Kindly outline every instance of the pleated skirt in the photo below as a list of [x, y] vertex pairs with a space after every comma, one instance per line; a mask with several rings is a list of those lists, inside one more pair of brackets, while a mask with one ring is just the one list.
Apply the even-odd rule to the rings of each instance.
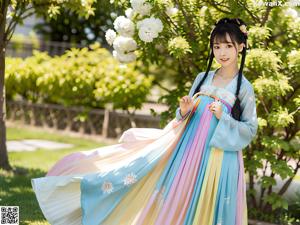
[[[242, 152], [226, 151], [208, 145], [218, 123], [217, 119], [208, 108], [214, 99], [205, 95], [199, 95], [194, 101], [194, 107], [191, 113], [185, 119], [178, 121], [174, 118], [163, 129], [149, 128], [131, 128], [123, 132], [118, 144], [72, 153], [59, 160], [48, 172], [45, 177], [31, 179], [33, 189], [45, 218], [53, 225], [101, 225], [221, 225], [247, 225], [247, 210], [243, 160]], [[223, 109], [230, 113], [231, 107], [223, 101]]]

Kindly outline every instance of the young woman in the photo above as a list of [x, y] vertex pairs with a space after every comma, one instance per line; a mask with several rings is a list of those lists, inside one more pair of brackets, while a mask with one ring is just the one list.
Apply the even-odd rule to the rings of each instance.
[[[174, 119], [163, 129], [147, 128], [132, 128], [124, 132], [119, 140], [119, 144], [78, 152], [68, 155], [55, 164], [45, 177], [32, 179], [32, 185], [43, 213], [51, 224], [76, 224], [93, 225], [104, 224], [111, 225], [115, 224], [158, 225], [247, 225], [247, 215], [246, 194], [242, 153], [242, 149], [246, 147], [256, 135], [257, 127], [257, 121], [254, 90], [251, 84], [242, 73], [246, 54], [247, 36], [245, 23], [240, 19], [234, 19], [224, 18], [217, 22], [211, 34], [210, 40], [211, 54], [207, 70], [198, 74], [187, 96], [182, 97]], [[215, 70], [210, 70], [214, 57], [221, 67]], [[240, 68], [238, 68], [238, 58], [240, 52], [242, 56]]]

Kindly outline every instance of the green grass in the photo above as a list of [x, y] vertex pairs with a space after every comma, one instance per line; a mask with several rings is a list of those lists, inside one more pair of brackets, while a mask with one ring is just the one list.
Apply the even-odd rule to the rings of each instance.
[[9, 152], [9, 158], [11, 165], [21, 170], [27, 171], [26, 175], [15, 175], [0, 169], [0, 205], [5, 206], [19, 206], [20, 216], [20, 224], [41, 225], [49, 224], [44, 217], [40, 209], [31, 185], [31, 178], [43, 177], [55, 162], [56, 162], [64, 156], [73, 152], [92, 149], [98, 147], [103, 146], [103, 143], [101, 143], [87, 139], [81, 138], [76, 138], [65, 135], [61, 135], [57, 133], [52, 133], [39, 130], [12, 127], [7, 128], [7, 140], [34, 139], [41, 139], [73, 144], [75, 146], [67, 149], [55, 150], [49, 150], [41, 149], [31, 152]]

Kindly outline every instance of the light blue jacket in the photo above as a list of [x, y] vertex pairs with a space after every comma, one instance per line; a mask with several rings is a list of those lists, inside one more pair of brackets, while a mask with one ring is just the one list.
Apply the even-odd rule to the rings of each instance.
[[[255, 96], [254, 90], [252, 85], [243, 74], [242, 78], [242, 82], [239, 97], [241, 105], [242, 112], [241, 117], [241, 121], [238, 121], [232, 117], [229, 113], [224, 110], [209, 144], [210, 146], [220, 148], [227, 151], [237, 151], [241, 150], [250, 144], [250, 143], [255, 136], [257, 132], [258, 125], [256, 109]], [[189, 92], [189, 95], [191, 98], [196, 88], [206, 72], [202, 72], [197, 75]], [[237, 75], [232, 80], [224, 89], [231, 92], [233, 94], [235, 94], [237, 83]], [[209, 72], [208, 76], [202, 85], [211, 85], [212, 81], [212, 77], [214, 76], [216, 70]], [[180, 113], [180, 106], [176, 110], [176, 118], [178, 121], [186, 118], [190, 111], [183, 117]]]

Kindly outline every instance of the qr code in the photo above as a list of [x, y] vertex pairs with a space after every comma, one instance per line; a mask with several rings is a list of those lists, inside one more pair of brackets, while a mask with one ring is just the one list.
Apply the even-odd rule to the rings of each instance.
[[0, 206], [1, 211], [0, 218], [0, 224], [3, 225], [19, 225], [19, 206]]

